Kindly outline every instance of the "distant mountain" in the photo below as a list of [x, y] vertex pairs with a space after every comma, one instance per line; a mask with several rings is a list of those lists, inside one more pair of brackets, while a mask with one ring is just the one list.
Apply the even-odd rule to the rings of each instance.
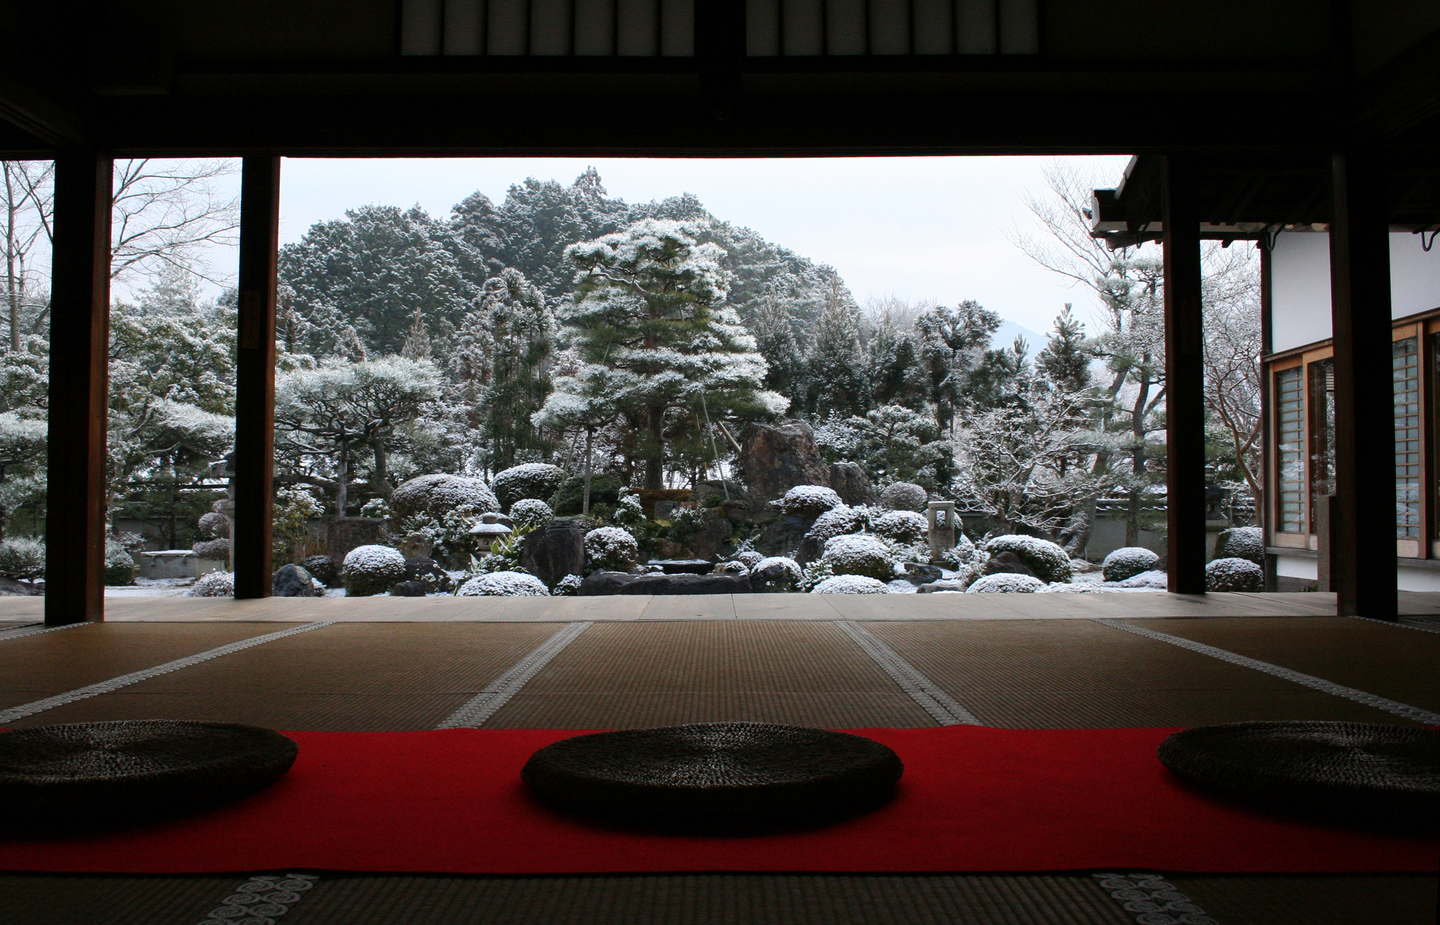
[[1038, 333], [1009, 320], [1004, 320], [991, 339], [991, 349], [1002, 349], [1011, 347], [1017, 336], [1023, 337], [1028, 345], [1027, 354], [1032, 357], [1043, 347], [1046, 341], [1046, 335]]

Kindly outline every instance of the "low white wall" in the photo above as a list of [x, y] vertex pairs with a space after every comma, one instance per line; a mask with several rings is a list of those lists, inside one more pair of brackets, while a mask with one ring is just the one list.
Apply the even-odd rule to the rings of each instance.
[[[1428, 567], [1407, 567], [1402, 563], [1397, 566], [1397, 589], [1404, 591], [1440, 591], [1440, 569]], [[1299, 579], [1308, 582], [1317, 582], [1318, 559], [1314, 557], [1290, 556], [1281, 554], [1276, 556], [1276, 573], [1278, 577]]]

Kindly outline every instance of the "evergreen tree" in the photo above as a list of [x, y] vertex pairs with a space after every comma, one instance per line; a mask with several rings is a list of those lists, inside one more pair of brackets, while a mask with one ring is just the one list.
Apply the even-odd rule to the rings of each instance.
[[859, 414], [867, 409], [871, 398], [865, 360], [862, 319], [859, 308], [837, 276], [832, 278], [825, 305], [816, 321], [808, 359], [808, 380], [806, 388], [810, 411], [820, 417]]
[[796, 339], [789, 306], [781, 298], [776, 288], [771, 287], [761, 311], [753, 326], [757, 347], [767, 364], [765, 384], [768, 388], [789, 398], [794, 405], [803, 404], [801, 393], [804, 382], [804, 359]]
[[[484, 411], [484, 424], [490, 447], [488, 462], [490, 468], [498, 471], [517, 463], [516, 451], [542, 449], [537, 429], [532, 423], [532, 416], [539, 411], [552, 388], [547, 364], [554, 346], [555, 320], [542, 294], [518, 269], [510, 268], [486, 282], [473, 319], [468, 319], [467, 343], [488, 344], [488, 368], [478, 371], [484, 387], [477, 398]], [[483, 338], [479, 337], [478, 327], [484, 330]]]
[[1084, 333], [1083, 325], [1073, 317], [1071, 303], [1066, 303], [1063, 312], [1054, 320], [1054, 329], [1045, 346], [1036, 358], [1036, 365], [1054, 387], [1066, 391], [1079, 391], [1089, 388], [1092, 384], [1090, 365], [1093, 355]]
[[972, 375], [984, 359], [990, 339], [1001, 323], [1000, 316], [967, 299], [954, 308], [939, 306], [921, 313], [915, 323], [919, 344], [919, 359], [925, 375], [928, 397], [934, 407], [937, 424], [942, 430], [953, 430], [957, 409], [972, 385]]
[[432, 356], [432, 348], [431, 341], [421, 308], [417, 305], [411, 316], [411, 324], [399, 354], [405, 357], [414, 360], [429, 360]]

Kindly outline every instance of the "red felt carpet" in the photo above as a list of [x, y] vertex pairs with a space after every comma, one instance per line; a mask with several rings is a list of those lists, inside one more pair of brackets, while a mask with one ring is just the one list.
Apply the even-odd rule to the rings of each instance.
[[533, 750], [575, 732], [547, 730], [366, 733], [289, 733], [301, 744], [299, 761], [283, 781], [246, 801], [187, 820], [124, 833], [66, 841], [0, 841], [0, 870], [61, 872], [190, 873], [276, 869], [515, 874], [622, 873], [688, 871], [897, 872], [1058, 870], [1108, 868], [1203, 872], [1431, 872], [1440, 860], [1438, 843], [1297, 824], [1231, 807], [1178, 786], [1154, 758], [1156, 747], [1172, 729], [1012, 730], [952, 726], [940, 729], [859, 731], [894, 748], [906, 765], [896, 801], [866, 816], [806, 834], [694, 838], [607, 831], [554, 814], [530, 799], [517, 773]]

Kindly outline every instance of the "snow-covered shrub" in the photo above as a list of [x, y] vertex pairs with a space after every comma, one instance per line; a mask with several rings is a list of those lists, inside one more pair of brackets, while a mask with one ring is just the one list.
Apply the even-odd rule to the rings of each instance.
[[864, 507], [851, 507], [842, 505], [818, 515], [807, 534], [823, 541], [841, 535], [862, 532], [867, 528], [869, 521], [869, 510]]
[[924, 542], [928, 533], [928, 524], [925, 515], [909, 510], [892, 510], [874, 519], [872, 528], [876, 534], [900, 543], [916, 544]]
[[230, 519], [223, 513], [213, 511], [203, 514], [199, 519], [197, 525], [199, 533], [206, 538], [215, 538], [228, 537], [230, 530]]
[[424, 514], [439, 521], [448, 513], [462, 507], [468, 508], [476, 514], [500, 510], [500, 504], [492, 491], [480, 480], [445, 474], [433, 474], [410, 479], [396, 488], [392, 494], [390, 503], [396, 520], [403, 520], [415, 515]]
[[743, 564], [749, 569], [753, 570], [757, 565], [766, 558], [762, 554], [752, 549], [746, 549], [736, 553], [733, 559]]
[[968, 568], [977, 558], [977, 550], [974, 544], [968, 537], [960, 533], [954, 547], [944, 552], [937, 558], [933, 560], [933, 564], [953, 569], [962, 570]]
[[1217, 538], [1215, 554], [1216, 558], [1240, 558], [1248, 560], [1259, 566], [1264, 566], [1264, 533], [1260, 527], [1235, 527], [1220, 533]]
[[741, 562], [732, 560], [719, 563], [713, 571], [717, 574], [742, 576], [748, 575], [750, 571], [748, 567]]
[[368, 518], [383, 519], [388, 519], [392, 513], [390, 506], [383, 498], [372, 498], [364, 503], [360, 510], [360, 516]]
[[112, 538], [106, 537], [104, 581], [107, 586], [122, 586], [132, 584], [138, 572], [138, 566], [123, 544]]
[[512, 571], [499, 571], [474, 577], [465, 582], [457, 592], [459, 596], [548, 596], [550, 592], [542, 580], [527, 573]]
[[1119, 582], [1153, 569], [1159, 558], [1155, 552], [1141, 547], [1121, 547], [1108, 554], [1102, 562], [1103, 579], [1108, 582]]
[[880, 498], [883, 505], [892, 510], [900, 510], [918, 512], [924, 512], [928, 507], [929, 495], [925, 488], [917, 484], [906, 482], [897, 482], [889, 485], [881, 491]]
[[795, 590], [801, 583], [804, 577], [804, 572], [796, 561], [790, 557], [765, 557], [757, 561], [751, 570], [752, 589], [757, 592], [789, 592]]
[[833, 576], [818, 583], [809, 593], [816, 594], [881, 594], [892, 593], [890, 587], [884, 582], [868, 576], [846, 574]]
[[820, 561], [836, 575], [863, 575], [882, 581], [888, 581], [895, 577], [895, 562], [891, 548], [877, 537], [867, 534], [848, 534], [827, 539]]
[[549, 505], [543, 501], [536, 499], [521, 499], [512, 504], [509, 512], [514, 528], [517, 532], [537, 528], [549, 523], [555, 517]]
[[1035, 577], [1011, 573], [997, 573], [978, 578], [967, 587], [966, 593], [1032, 593], [1046, 590], [1046, 583]]
[[818, 517], [825, 512], [841, 506], [842, 502], [838, 494], [832, 488], [813, 485], [800, 485], [789, 489], [780, 501], [781, 511], [785, 514], [809, 519]]
[[591, 571], [611, 570], [626, 571], [635, 565], [639, 555], [639, 548], [636, 539], [627, 531], [618, 527], [600, 527], [590, 531], [585, 535], [584, 544], [586, 559], [586, 567]]
[[404, 579], [406, 568], [406, 558], [396, 549], [384, 545], [370, 544], [356, 547], [345, 556], [342, 567], [342, 576], [348, 597], [369, 596], [387, 593], [394, 584]]
[[199, 597], [233, 597], [234, 591], [234, 576], [233, 572], [213, 571], [198, 578], [188, 591], [186, 596]]
[[991, 557], [1007, 552], [1013, 553], [1044, 583], [1071, 581], [1073, 574], [1069, 556], [1060, 546], [1050, 541], [1023, 535], [1000, 535], [987, 540], [982, 549]]
[[227, 560], [230, 553], [230, 544], [228, 539], [218, 538], [198, 541], [192, 545], [191, 550], [198, 558], [212, 560]]
[[639, 525], [647, 520], [639, 494], [628, 489], [622, 489], [611, 518], [616, 524], [627, 527]]
[[1218, 592], [1234, 591], [1257, 592], [1263, 590], [1263, 571], [1261, 567], [1250, 560], [1236, 557], [1228, 557], [1213, 560], [1206, 567], [1206, 590]]
[[1139, 574], [1117, 583], [1117, 587], [1129, 589], [1141, 589], [1168, 590], [1168, 575], [1165, 571], [1151, 570]]
[[548, 500], [555, 495], [565, 478], [565, 472], [557, 466], [541, 463], [527, 463], [506, 469], [498, 473], [491, 479], [490, 487], [507, 513], [515, 502], [524, 499]]
[[45, 572], [46, 558], [45, 541], [39, 538], [16, 536], [0, 542], [0, 576], [16, 580], [30, 580], [43, 577]]
[[552, 594], [556, 596], [572, 596], [577, 595], [583, 582], [583, 578], [579, 575], [575, 574], [567, 574], [557, 582]]

